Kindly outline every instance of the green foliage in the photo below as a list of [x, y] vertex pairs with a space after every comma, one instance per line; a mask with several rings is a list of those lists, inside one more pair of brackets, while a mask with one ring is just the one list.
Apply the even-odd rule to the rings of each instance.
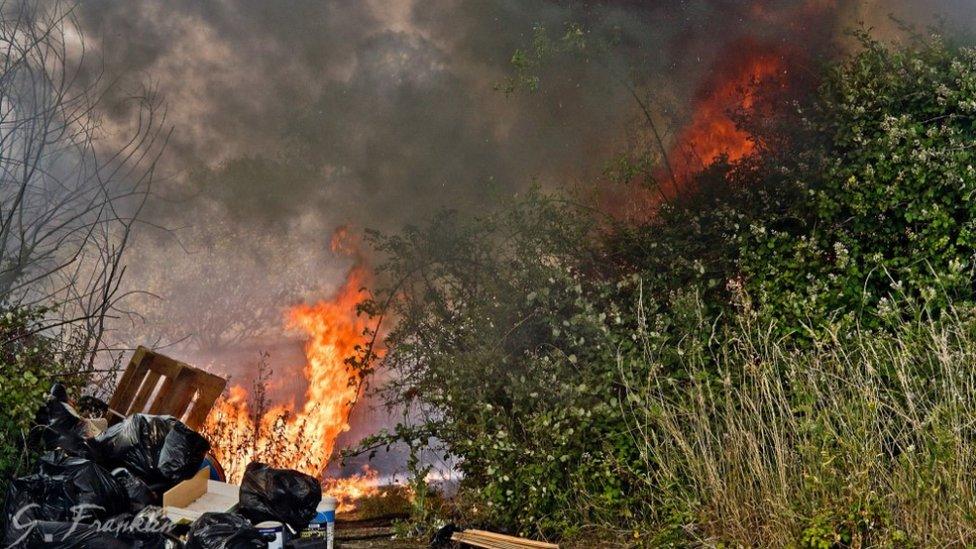
[[32, 421], [52, 384], [53, 373], [59, 371], [57, 355], [53, 341], [39, 334], [45, 312], [43, 309], [11, 309], [0, 313], [0, 479], [10, 479], [25, 465], [26, 455], [25, 440]]
[[413, 407], [424, 420], [422, 433], [397, 433], [398, 438], [435, 438], [460, 459], [459, 466], [464, 475], [463, 488], [476, 491], [475, 504], [486, 520], [520, 531], [562, 531], [578, 526], [582, 517], [562, 513], [568, 504], [582, 495], [594, 498], [583, 503], [583, 512], [613, 516], [626, 512], [627, 477], [620, 474], [615, 456], [625, 457], [631, 446], [620, 436], [623, 426], [619, 409], [604, 397], [614, 391], [614, 373], [603, 366], [613, 361], [610, 326], [627, 322], [608, 297], [631, 282], [615, 282], [597, 239], [598, 218], [569, 204], [534, 194], [502, 213], [467, 222], [454, 214], [444, 214], [425, 229], [412, 228], [401, 236], [374, 237], [374, 245], [390, 259], [382, 270], [396, 284], [381, 294], [395, 297], [390, 313], [399, 321], [386, 337], [386, 365], [398, 373], [385, 391], [391, 403]]
[[971, 145], [976, 135], [976, 49], [953, 49], [938, 38], [916, 42], [909, 48], [889, 48], [862, 35], [862, 51], [829, 71], [813, 103], [795, 113], [800, 135], [789, 162], [778, 167], [784, 186], [798, 186], [804, 193], [785, 212], [755, 221], [741, 241], [741, 267], [755, 296], [783, 326], [792, 328], [827, 318], [847, 326], [858, 316], [863, 324], [878, 325], [878, 317], [899, 313], [901, 297], [922, 299], [935, 311], [947, 302], [973, 299], [972, 258], [976, 243], [976, 167], [976, 152]]
[[569, 24], [561, 37], [553, 39], [546, 28], [542, 25], [537, 25], [533, 28], [532, 43], [530, 48], [524, 51], [520, 49], [515, 51], [511, 59], [514, 74], [504, 82], [498, 85], [497, 89], [508, 94], [521, 90], [538, 91], [541, 79], [538, 73], [543, 65], [552, 61], [554, 57], [569, 55], [585, 55], [587, 50], [587, 41], [586, 32], [579, 24]]

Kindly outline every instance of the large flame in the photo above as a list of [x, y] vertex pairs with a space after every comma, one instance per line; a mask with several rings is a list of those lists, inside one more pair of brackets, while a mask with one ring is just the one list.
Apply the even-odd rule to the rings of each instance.
[[[242, 386], [234, 384], [216, 404], [204, 429], [212, 444], [214, 456], [223, 464], [229, 482], [239, 482], [248, 463], [257, 460], [279, 467], [296, 469], [320, 478], [333, 455], [337, 437], [349, 428], [349, 415], [359, 396], [362, 378], [359, 371], [346, 362], [365, 345], [366, 322], [355, 310], [362, 297], [361, 289], [368, 281], [369, 273], [357, 247], [350, 242], [346, 230], [340, 229], [332, 240], [333, 251], [356, 257], [344, 283], [331, 299], [293, 307], [286, 314], [286, 326], [306, 334], [304, 376], [307, 382], [304, 404], [297, 408], [292, 404], [265, 405], [263, 410], [256, 409], [255, 398]], [[326, 484], [330, 494], [345, 501], [375, 491], [375, 474], [364, 475]]]

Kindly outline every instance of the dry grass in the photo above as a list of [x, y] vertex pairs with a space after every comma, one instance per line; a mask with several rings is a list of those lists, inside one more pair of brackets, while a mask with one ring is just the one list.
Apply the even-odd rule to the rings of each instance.
[[399, 485], [382, 486], [373, 493], [363, 497], [357, 501], [355, 510], [351, 513], [347, 513], [344, 517], [348, 520], [372, 520], [384, 518], [395, 519], [402, 519], [410, 516], [412, 509], [412, 495], [406, 486]]
[[[910, 544], [920, 546], [962, 545], [976, 543], [976, 445], [973, 427], [976, 415], [976, 321], [951, 312], [940, 321], [922, 320], [904, 325], [894, 334], [852, 333], [801, 352], [774, 337], [768, 326], [755, 326], [748, 317], [741, 320], [734, 337], [714, 351], [688, 351], [686, 365], [692, 380], [677, 388], [658, 375], [632, 381], [639, 365], [620, 362], [621, 373], [632, 395], [626, 407], [645, 462], [646, 481], [658, 508], [687, 510], [680, 528], [700, 545], [850, 547]], [[654, 361], [653, 351], [648, 347], [645, 360]]]

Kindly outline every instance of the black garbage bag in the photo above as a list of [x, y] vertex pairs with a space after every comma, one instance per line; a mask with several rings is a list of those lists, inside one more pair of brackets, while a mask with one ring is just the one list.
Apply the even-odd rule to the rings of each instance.
[[38, 473], [10, 481], [3, 510], [4, 538], [8, 546], [21, 537], [32, 521], [75, 522], [87, 523], [104, 520], [128, 511], [130, 506], [127, 494], [114, 477], [94, 462], [59, 451], [46, 453], [40, 458]]
[[161, 496], [142, 480], [134, 475], [127, 469], [120, 467], [111, 472], [112, 476], [116, 479], [126, 492], [128, 496], [130, 504], [130, 512], [137, 513], [149, 506], [160, 505], [162, 500]]
[[59, 383], [54, 383], [44, 403], [35, 415], [34, 427], [30, 430], [29, 444], [34, 448], [43, 451], [62, 449], [72, 454], [84, 457], [89, 455], [87, 422], [74, 412], [69, 404], [65, 388]]
[[24, 531], [24, 535], [13, 542], [14, 547], [30, 549], [50, 548], [57, 549], [128, 549], [132, 547], [128, 540], [121, 539], [115, 534], [111, 532], [104, 532], [91, 525], [72, 522], [46, 521], [35, 521]]
[[55, 400], [62, 402], [68, 402], [69, 398], [68, 397], [67, 390], [64, 385], [59, 382], [55, 382], [52, 386], [49, 392], [49, 397]]
[[136, 414], [113, 426], [92, 440], [91, 445], [99, 461], [113, 468], [124, 467], [148, 484], [154, 491], [162, 492], [191, 477], [198, 471], [205, 455], [210, 446], [206, 439], [172, 416]]
[[29, 532], [29, 527], [32, 522], [43, 518], [47, 512], [38, 501], [43, 502], [44, 481], [36, 475], [12, 480], [8, 486], [4, 503], [2, 520], [3, 536], [2, 547], [14, 547], [20, 539], [24, 538]]
[[315, 478], [294, 470], [272, 468], [260, 462], [252, 462], [247, 467], [241, 484], [238, 511], [255, 524], [269, 520], [281, 522], [288, 525], [294, 532], [305, 528], [316, 513], [316, 509], [321, 500], [321, 486]]
[[454, 542], [452, 541], [452, 537], [455, 533], [463, 531], [463, 528], [460, 528], [453, 523], [449, 523], [435, 532], [430, 541], [429, 549], [448, 549], [454, 546]]
[[155, 506], [150, 506], [143, 509], [135, 515], [129, 523], [129, 529], [124, 533], [127, 537], [139, 544], [135, 545], [141, 549], [182, 549], [183, 545], [178, 539], [176, 533], [178, 527], [166, 516], [161, 507]]
[[185, 545], [185, 549], [263, 549], [267, 548], [267, 542], [259, 531], [244, 517], [230, 513], [219, 513], [209, 512], [204, 514], [191, 524], [187, 541]]
[[84, 505], [89, 514], [95, 518], [112, 516], [126, 512], [129, 507], [128, 497], [125, 491], [111, 474], [96, 463], [88, 459], [72, 456], [59, 451], [46, 453], [39, 461], [38, 475], [45, 479], [46, 489], [45, 495], [49, 505], [58, 505], [62, 510], [73, 513], [71, 506]]

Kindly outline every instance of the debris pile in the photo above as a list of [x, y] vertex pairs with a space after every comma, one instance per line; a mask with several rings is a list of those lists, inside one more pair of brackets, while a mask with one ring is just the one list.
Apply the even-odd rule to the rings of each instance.
[[[36, 418], [29, 445], [41, 455], [32, 474], [10, 481], [0, 518], [0, 545], [12, 547], [70, 549], [95, 548], [184, 549], [289, 547], [288, 540], [309, 526], [323, 497], [319, 481], [298, 471], [275, 469], [261, 463], [250, 463], [238, 492], [232, 485], [218, 484], [235, 490], [230, 508], [204, 512], [191, 512], [164, 506], [168, 493], [188, 493], [195, 478], [206, 488], [210, 472], [209, 443], [204, 437], [173, 416], [136, 413], [109, 427], [105, 419], [88, 419], [78, 414], [69, 402], [64, 388], [56, 384]], [[331, 547], [331, 540], [323, 539], [320, 547]]]

